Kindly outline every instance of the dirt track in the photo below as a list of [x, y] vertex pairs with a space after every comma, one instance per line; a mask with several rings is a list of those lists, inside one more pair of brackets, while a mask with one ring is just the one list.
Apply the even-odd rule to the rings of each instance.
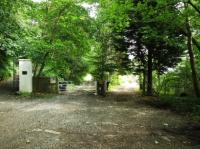
[[87, 92], [77, 92], [67, 95], [63, 95], [40, 99], [19, 99], [14, 96], [4, 95], [0, 95], [0, 149], [62, 149], [66, 148], [73, 149], [138, 149], [187, 149], [191, 148], [196, 149], [200, 149], [200, 128], [191, 126], [188, 119], [166, 110], [156, 109], [140, 102], [141, 98], [129, 93], [120, 94], [118, 93], [113, 93], [104, 99]]

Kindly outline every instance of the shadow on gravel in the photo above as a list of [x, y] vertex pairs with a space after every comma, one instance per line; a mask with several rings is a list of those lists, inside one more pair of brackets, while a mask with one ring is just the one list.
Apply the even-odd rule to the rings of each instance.
[[[174, 136], [183, 136], [189, 139], [190, 140], [192, 145], [200, 145], [200, 125], [194, 125], [188, 124], [188, 125], [177, 128], [166, 128], [161, 131], [165, 131], [165, 132], [170, 134]], [[186, 141], [185, 143], [187, 143]]]
[[161, 103], [158, 98], [159, 97], [139, 97], [140, 99], [134, 102], [139, 105], [147, 106], [159, 109], [169, 109], [169, 107], [165, 104]]
[[[171, 127], [173, 128], [163, 128], [161, 131], [165, 132], [172, 135], [173, 136], [177, 136], [178, 138], [182, 136], [187, 138], [190, 142], [193, 145], [200, 145], [200, 123], [190, 120], [191, 122], [184, 124], [181, 126], [177, 128]], [[141, 106], [146, 106], [157, 109], [164, 110], [169, 110], [173, 112], [174, 114], [183, 115], [181, 116], [186, 116], [186, 113], [179, 113], [169, 108], [169, 106], [159, 101], [160, 100], [156, 97], [140, 97], [140, 100], [135, 101], [135, 103]], [[189, 143], [189, 142], [185, 142], [185, 143]]]

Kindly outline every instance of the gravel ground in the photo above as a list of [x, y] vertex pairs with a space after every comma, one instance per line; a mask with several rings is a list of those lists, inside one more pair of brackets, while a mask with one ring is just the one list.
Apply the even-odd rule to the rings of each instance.
[[200, 149], [200, 127], [192, 125], [188, 118], [178, 115], [167, 110], [157, 109], [154, 108], [149, 105], [142, 104], [142, 98], [133, 94], [127, 93], [111, 93], [105, 98], [98, 97], [89, 92], [77, 91], [77, 92], [66, 95], [53, 96], [44, 98], [27, 99], [9, 95], [0, 95], [0, 148], [3, 149], [72, 149], [152, 149]]

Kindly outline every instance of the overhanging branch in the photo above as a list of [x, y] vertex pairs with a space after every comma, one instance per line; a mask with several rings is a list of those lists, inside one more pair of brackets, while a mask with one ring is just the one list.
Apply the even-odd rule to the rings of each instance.
[[200, 15], [200, 8], [199, 8], [190, 1], [192, 0], [188, 0], [188, 4], [190, 4]]

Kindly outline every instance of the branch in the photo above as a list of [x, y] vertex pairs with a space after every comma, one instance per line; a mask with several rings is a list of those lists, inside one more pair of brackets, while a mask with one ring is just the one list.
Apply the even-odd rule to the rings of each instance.
[[194, 38], [192, 38], [192, 41], [194, 44], [198, 49], [200, 52], [200, 43]]
[[46, 52], [43, 58], [43, 61], [42, 61], [40, 69], [37, 75], [39, 77], [42, 73], [46, 63], [46, 59], [47, 59], [50, 52], [48, 52], [50, 51]]
[[[200, 43], [193, 37], [192, 36], [192, 41], [194, 45], [198, 48], [198, 49], [200, 53]], [[185, 36], [187, 36], [187, 32], [183, 30], [182, 29], [182, 34]]]
[[200, 15], [200, 9], [191, 2], [191, 0], [188, 0], [188, 4], [190, 4]]

